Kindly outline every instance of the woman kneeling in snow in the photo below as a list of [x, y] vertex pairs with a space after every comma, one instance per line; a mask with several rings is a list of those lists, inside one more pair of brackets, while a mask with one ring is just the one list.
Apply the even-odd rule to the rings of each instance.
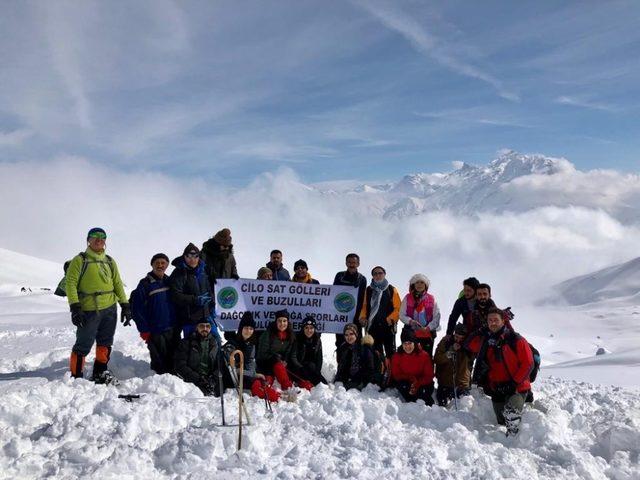
[[433, 405], [433, 398], [432, 398], [434, 387], [433, 383], [434, 371], [430, 355], [424, 351], [417, 340], [413, 329], [405, 327], [401, 334], [402, 345], [391, 359], [391, 378], [394, 385], [406, 401], [411, 402], [421, 399], [429, 406]]
[[323, 361], [322, 345], [320, 335], [316, 330], [316, 323], [314, 317], [307, 315], [304, 320], [302, 326], [302, 330], [296, 334], [296, 340], [291, 357], [291, 370], [299, 386], [308, 390], [320, 383], [328, 384], [326, 380], [321, 373]]
[[289, 321], [289, 314], [287, 310], [281, 310], [275, 313], [276, 320], [271, 322], [267, 330], [263, 332], [258, 343], [257, 356], [257, 370], [266, 376], [271, 375], [275, 376], [281, 387], [287, 394], [288, 399], [295, 400], [295, 393], [292, 382], [287, 371], [287, 367], [294, 344], [294, 336], [291, 325]]
[[[228, 343], [223, 347], [228, 358], [234, 350], [242, 350], [244, 363], [243, 378], [243, 384], [250, 387], [252, 395], [262, 398], [266, 396], [269, 401], [276, 402], [280, 399], [280, 393], [272, 387], [273, 381], [273, 377], [267, 377], [264, 375], [256, 372], [256, 344], [257, 338], [255, 334], [255, 322], [251, 312], [245, 312], [240, 321], [237, 333], [230, 338]], [[236, 379], [238, 378], [239, 368], [236, 372]]]
[[375, 359], [372, 347], [374, 341], [372, 336], [366, 334], [361, 343], [357, 341], [358, 333], [358, 328], [354, 323], [349, 323], [343, 329], [345, 341], [338, 349], [338, 362], [337, 373], [334, 382], [341, 382], [346, 390], [353, 388], [361, 390], [368, 384], [373, 382], [375, 373]]

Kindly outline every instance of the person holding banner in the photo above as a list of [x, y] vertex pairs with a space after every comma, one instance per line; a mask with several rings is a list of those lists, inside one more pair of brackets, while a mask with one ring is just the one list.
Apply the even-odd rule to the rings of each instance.
[[395, 352], [396, 331], [401, 302], [397, 289], [386, 281], [386, 271], [382, 266], [377, 266], [372, 269], [372, 282], [366, 289], [364, 304], [360, 314], [360, 323], [365, 327], [365, 331], [374, 338], [374, 347], [381, 355], [385, 355], [387, 359], [391, 358]]
[[301, 331], [297, 333], [296, 340], [291, 357], [291, 370], [299, 386], [308, 390], [320, 383], [328, 384], [326, 380], [321, 373], [323, 361], [322, 343], [320, 338], [320, 334], [316, 330], [316, 322], [313, 316], [307, 315], [303, 321]]
[[399, 318], [406, 325], [413, 327], [416, 333], [416, 337], [422, 346], [424, 350], [428, 352], [431, 358], [433, 357], [433, 349], [437, 331], [440, 327], [440, 311], [433, 295], [428, 292], [430, 281], [424, 274], [416, 274], [411, 277], [410, 282], [409, 292], [402, 301]]
[[294, 267], [294, 276], [290, 281], [301, 283], [318, 284], [321, 283], [317, 280], [312, 278], [311, 274], [308, 271], [308, 266], [305, 260], [300, 259], [295, 262]]
[[363, 343], [365, 339], [370, 340], [372, 336], [366, 335], [362, 343], [358, 339], [358, 328], [354, 323], [349, 323], [344, 328], [343, 332], [345, 341], [338, 351], [339, 358], [336, 376], [333, 382], [341, 382], [346, 390], [354, 388], [361, 390], [369, 384], [373, 382], [376, 370], [375, 365], [375, 357], [371, 345]]
[[[355, 312], [352, 320], [354, 324], [359, 324], [360, 314], [363, 306], [367, 284], [366, 278], [357, 271], [360, 265], [360, 257], [355, 253], [349, 253], [346, 257], [345, 262], [347, 269], [337, 273], [334, 279], [333, 285], [337, 285], [352, 286], [358, 288], [357, 302]], [[336, 348], [340, 347], [344, 342], [344, 335], [337, 333], [335, 343]], [[361, 330], [358, 335], [362, 336]]]
[[291, 324], [289, 321], [289, 313], [286, 309], [275, 312], [276, 318], [262, 334], [258, 343], [257, 356], [257, 368], [258, 372], [266, 376], [271, 375], [275, 376], [283, 391], [286, 392], [289, 399], [293, 400], [295, 396], [293, 389], [293, 384], [289, 376], [287, 368], [288, 364], [294, 344], [294, 336]]

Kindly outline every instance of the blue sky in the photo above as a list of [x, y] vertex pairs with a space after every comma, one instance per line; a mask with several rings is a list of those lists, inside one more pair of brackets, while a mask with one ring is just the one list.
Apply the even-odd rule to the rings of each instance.
[[80, 156], [124, 170], [157, 170], [176, 176], [198, 176], [207, 180], [244, 184], [257, 174], [286, 164], [310, 182], [336, 179], [393, 180], [408, 172], [450, 171], [452, 161], [486, 164], [502, 147], [569, 158], [579, 169], [606, 168], [638, 172], [640, 144], [640, 2], [376, 1], [265, 1], [175, 2], [156, 0], [147, 2], [4, 2], [0, 3], [0, 161], [49, 161], [61, 156]]

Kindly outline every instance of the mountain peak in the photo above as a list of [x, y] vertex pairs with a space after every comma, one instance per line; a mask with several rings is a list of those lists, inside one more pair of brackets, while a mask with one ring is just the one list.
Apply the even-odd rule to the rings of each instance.
[[523, 154], [509, 149], [505, 149], [498, 152], [498, 157], [489, 163], [488, 169], [494, 178], [508, 181], [514, 178], [525, 175], [534, 174], [538, 174], [551, 175], [564, 172], [575, 171], [575, 167], [568, 160], [561, 158], [548, 157], [540, 154]]

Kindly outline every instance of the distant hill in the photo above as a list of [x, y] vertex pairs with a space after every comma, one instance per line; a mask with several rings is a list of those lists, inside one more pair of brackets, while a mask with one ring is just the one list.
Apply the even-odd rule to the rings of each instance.
[[58, 282], [63, 275], [62, 265], [49, 261], [26, 255], [0, 248], [0, 285], [6, 285], [32, 287], [46, 287], [55, 288]]

